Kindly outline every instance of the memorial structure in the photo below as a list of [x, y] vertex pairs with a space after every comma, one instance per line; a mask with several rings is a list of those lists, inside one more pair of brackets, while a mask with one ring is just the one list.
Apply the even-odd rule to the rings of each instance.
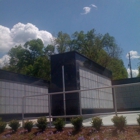
[[[39, 95], [43, 94], [48, 93], [48, 82], [44, 80], [32, 77], [14, 73], [2, 70], [0, 70], [0, 117], [6, 119], [4, 120], [17, 119], [21, 119], [22, 113], [22, 97], [25, 96], [35, 95]], [[35, 97], [25, 98], [25, 103], [24, 101], [25, 109], [24, 108], [25, 117], [31, 116], [30, 117], [49, 115], [48, 114], [48, 96], [37, 96]]]
[[[51, 56], [51, 74], [52, 84], [50, 89], [50, 93], [53, 92], [59, 92], [64, 90], [67, 91], [77, 90], [90, 89], [110, 86], [112, 85], [111, 81], [112, 75], [111, 71], [110, 71], [96, 63], [84, 56], [74, 51], [70, 52], [54, 55]], [[80, 114], [80, 110], [82, 114], [92, 114], [92, 113], [112, 111], [114, 107], [113, 102], [112, 88], [104, 88], [106, 89], [102, 89], [90, 90], [67, 94], [65, 94], [65, 100], [66, 105], [64, 105], [64, 101], [63, 94], [59, 95], [54, 95], [53, 94], [51, 104], [52, 102], [52, 115], [73, 115]], [[64, 85], [63, 83], [62, 76], [63, 74], [62, 69], [62, 65], [64, 68]], [[63, 85], [65, 86], [63, 90]], [[66, 110], [66, 112], [63, 111]]]
[[[140, 77], [135, 77], [137, 78], [132, 78], [117, 80], [112, 81], [112, 84], [115, 85], [125, 85], [127, 86], [118, 87], [114, 88], [114, 91], [116, 95], [117, 110], [120, 111], [129, 111], [127, 110], [131, 111], [138, 110], [140, 109], [140, 83], [139, 85], [140, 81]], [[129, 86], [126, 85], [129, 84]]]

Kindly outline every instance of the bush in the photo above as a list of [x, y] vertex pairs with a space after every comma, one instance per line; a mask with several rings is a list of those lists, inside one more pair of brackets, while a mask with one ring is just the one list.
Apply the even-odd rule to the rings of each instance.
[[26, 121], [24, 124], [24, 129], [25, 129], [29, 130], [27, 131], [30, 132], [33, 126], [33, 122], [31, 121]]
[[126, 117], [120, 116], [115, 116], [111, 119], [114, 124], [114, 125], [117, 129], [122, 130], [126, 125]]
[[71, 120], [72, 126], [73, 124], [76, 131], [80, 130], [82, 126], [83, 118], [81, 117], [75, 117], [77, 118], [72, 118]]
[[6, 122], [2, 121], [1, 117], [0, 120], [0, 133], [4, 132], [6, 126]]
[[64, 119], [60, 118], [57, 118], [53, 123], [55, 127], [58, 131], [62, 131], [63, 128], [65, 124]]
[[9, 125], [12, 129], [13, 131], [14, 129], [15, 133], [20, 126], [20, 124], [18, 120], [11, 120], [9, 123]]
[[98, 117], [94, 117], [92, 118], [92, 122], [91, 122], [93, 127], [97, 130], [100, 130], [100, 128], [102, 125], [102, 119]]
[[137, 121], [140, 127], [140, 115], [138, 115], [139, 117], [138, 116]]
[[46, 117], [40, 117], [42, 118], [38, 118], [36, 126], [43, 131], [46, 129], [47, 125], [47, 121]]

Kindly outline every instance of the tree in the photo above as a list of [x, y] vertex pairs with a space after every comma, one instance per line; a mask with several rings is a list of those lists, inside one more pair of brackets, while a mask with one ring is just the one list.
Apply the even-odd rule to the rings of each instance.
[[81, 32], [75, 32], [72, 36], [72, 38], [70, 44], [70, 51], [76, 50], [75, 51], [81, 52], [81, 48], [83, 47], [85, 43], [84, 44], [85, 36], [85, 35], [83, 31], [79, 31]]
[[44, 54], [45, 56], [49, 56], [53, 54], [55, 54], [55, 46], [53, 45], [46, 45], [48, 46], [44, 48]]
[[112, 36], [111, 36], [107, 33], [103, 36], [102, 41], [103, 49], [106, 51], [111, 58], [120, 58], [120, 57], [122, 53], [122, 49], [119, 47], [118, 46], [116, 43], [115, 38]]
[[45, 79], [48, 80], [50, 80], [50, 61], [48, 57], [48, 55], [45, 55], [46, 51], [45, 53], [46, 49], [44, 47], [42, 40], [38, 39], [34, 40], [32, 40], [25, 43], [24, 46], [19, 45], [19, 46], [12, 47], [8, 53], [9, 57], [10, 55], [10, 60], [9, 65], [3, 68], [3, 69], [18, 73], [32, 76]]
[[63, 53], [68, 51], [72, 51], [74, 50], [82, 54], [104, 67], [112, 71], [113, 75], [113, 79], [118, 79], [127, 78], [127, 72], [124, 66], [123, 62], [121, 58], [122, 50], [117, 44], [114, 37], [109, 35], [108, 33], [104, 35], [100, 34], [97, 34], [94, 29], [93, 29], [84, 34], [84, 31], [76, 32], [70, 37], [67, 33], [59, 32], [58, 33], [57, 37], [55, 40], [55, 45], [49, 44], [48, 46], [44, 47], [44, 45], [41, 39], [36, 39], [28, 41], [23, 45], [25, 46], [18, 45], [20, 46], [16, 46], [10, 50], [8, 54], [10, 57], [10, 61], [9, 66], [5, 66], [4, 69], [19, 73], [33, 76], [45, 79], [50, 80], [50, 61], [49, 56], [55, 53], [55, 48], [57, 45], [57, 49], [58, 53]]
[[91, 30], [86, 33], [82, 32], [84, 31], [79, 32], [75, 32], [72, 36], [71, 45], [71, 50], [75, 50], [91, 59], [96, 62], [97, 62], [98, 58], [98, 55], [102, 47], [101, 44], [102, 46], [101, 41], [101, 37], [102, 37], [101, 35], [97, 35], [95, 34], [95, 30], [93, 29]]
[[24, 73], [24, 74], [40, 78], [45, 79], [49, 81], [51, 77], [50, 76], [50, 61], [47, 56], [41, 56], [37, 58], [33, 64], [34, 65], [27, 65], [29, 66], [25, 67], [25, 72], [27, 73]]
[[57, 37], [55, 41], [57, 48], [57, 49], [59, 53], [63, 53], [67, 51], [69, 48], [70, 41], [70, 37], [67, 33], [63, 33], [62, 30], [60, 33], [59, 31]]
[[112, 76], [113, 80], [121, 79], [128, 78], [128, 74], [126, 68], [125, 68], [122, 60], [120, 59], [121, 60], [114, 58], [112, 59], [110, 59], [109, 63], [107, 68], [112, 71]]
[[30, 52], [33, 62], [38, 56], [39, 56], [43, 55], [43, 51], [44, 45], [41, 39], [35, 39], [33, 40], [27, 41], [24, 45], [25, 48], [31, 51]]
[[15, 48], [11, 48], [11, 49], [8, 53], [8, 54], [10, 57], [9, 68], [7, 68], [14, 72], [18, 72], [17, 73], [21, 71], [22, 71], [22, 69], [28, 65], [32, 64], [31, 63], [31, 56], [30, 51], [24, 48], [20, 45], [18, 46], [13, 47]]
[[86, 33], [82, 32], [84, 31], [79, 32], [75, 32], [72, 36], [71, 45], [71, 50], [75, 50], [86, 56], [92, 60], [96, 62], [106, 68], [107, 68], [112, 71], [113, 75], [113, 79], [118, 79], [127, 78], [127, 72], [122, 61], [120, 57], [122, 52], [122, 51], [118, 46], [116, 43], [115, 38], [109, 35], [108, 33], [104, 35], [98, 34], [96, 34], [94, 28]]

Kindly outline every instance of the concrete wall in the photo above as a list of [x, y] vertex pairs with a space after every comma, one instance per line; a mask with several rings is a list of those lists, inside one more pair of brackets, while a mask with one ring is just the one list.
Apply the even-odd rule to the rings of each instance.
[[[118, 87], [114, 88], [114, 89], [116, 96], [117, 109], [121, 111], [126, 110], [139, 110], [140, 108], [140, 84], [137, 83], [140, 83], [140, 77], [136, 77], [138, 78], [132, 78], [117, 80], [112, 81], [113, 85], [125, 85], [122, 87]], [[124, 86], [128, 84], [129, 84], [129, 86]], [[139, 85], [134, 85], [134, 84], [138, 84]]]
[[[82, 91], [81, 94], [81, 99], [82, 109], [88, 109], [86, 108], [95, 109], [113, 109], [113, 103], [112, 90], [111, 88], [108, 88], [104, 89], [92, 90], [86, 91]], [[100, 87], [111, 86], [111, 79], [108, 78], [104, 76], [92, 71], [85, 68], [81, 68], [79, 69], [80, 79], [80, 89], [90, 89]]]
[[123, 87], [119, 87], [115, 88], [116, 99], [117, 101], [117, 106], [118, 110], [123, 110], [140, 109], [140, 85], [133, 85], [131, 86]]
[[[0, 114], [17, 114], [22, 113], [22, 96], [27, 96], [32, 95], [43, 94], [48, 93], [48, 89], [44, 87], [29, 85], [23, 83], [11, 82], [13, 81], [0, 80]], [[25, 113], [48, 113], [48, 97], [46, 96], [37, 96], [39, 97], [26, 98], [25, 103]]]

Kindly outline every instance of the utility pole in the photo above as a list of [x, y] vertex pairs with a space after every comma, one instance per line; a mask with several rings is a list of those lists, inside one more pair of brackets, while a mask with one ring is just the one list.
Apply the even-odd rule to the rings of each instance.
[[128, 53], [129, 57], [129, 64], [128, 65], [130, 69], [130, 78], [132, 78], [132, 72], [131, 63], [131, 59], [130, 52]]

